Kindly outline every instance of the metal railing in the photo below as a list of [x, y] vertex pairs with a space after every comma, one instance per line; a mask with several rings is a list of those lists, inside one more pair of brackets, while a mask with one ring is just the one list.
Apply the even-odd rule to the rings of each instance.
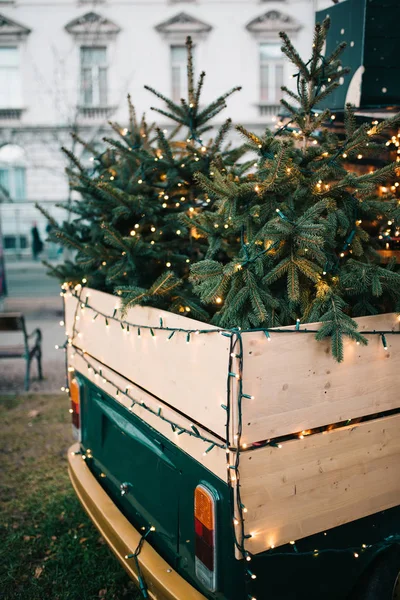
[[279, 104], [259, 104], [258, 106], [260, 115], [263, 116], [276, 116], [278, 115], [280, 110], [281, 110], [281, 105]]

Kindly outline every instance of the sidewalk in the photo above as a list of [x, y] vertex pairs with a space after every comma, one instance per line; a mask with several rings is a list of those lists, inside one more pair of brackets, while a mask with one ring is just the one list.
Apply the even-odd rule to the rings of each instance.
[[47, 274], [48, 268], [39, 261], [27, 260], [15, 262], [7, 261], [5, 265], [6, 279], [8, 294], [4, 300], [2, 310], [9, 312], [22, 312], [26, 315], [33, 314], [37, 316], [48, 315], [58, 315], [62, 314], [62, 300], [60, 297], [60, 285], [56, 278], [51, 277]]
[[38, 318], [42, 318], [45, 316], [56, 318], [57, 317], [62, 317], [63, 313], [63, 302], [61, 296], [56, 296], [54, 297], [37, 297], [39, 298], [30, 297], [24, 298], [6, 297], [3, 302], [2, 311], [7, 312], [22, 312], [25, 316], [30, 315]]
[[[60, 393], [60, 388], [65, 385], [65, 350], [56, 350], [55, 345], [62, 346], [65, 340], [64, 327], [60, 326], [60, 317], [54, 316], [50, 318], [43, 317], [39, 318], [31, 315], [26, 319], [28, 334], [37, 327], [41, 329], [43, 337], [42, 346], [43, 355], [42, 360], [44, 380], [40, 382], [37, 378], [37, 363], [34, 358], [31, 367], [31, 381], [30, 392], [45, 393]], [[11, 394], [24, 392], [24, 380], [26, 363], [24, 359], [1, 359], [0, 364], [0, 393]], [[0, 334], [0, 345], [11, 345], [21, 343], [21, 337], [19, 333]]]
[[[8, 296], [3, 300], [0, 311], [9, 312], [20, 312], [24, 314], [28, 333], [37, 327], [41, 329], [43, 337], [42, 347], [43, 355], [43, 373], [45, 378], [42, 382], [37, 380], [37, 364], [35, 359], [31, 366], [31, 381], [30, 392], [47, 393], [60, 392], [60, 387], [65, 385], [65, 354], [63, 350], [55, 351], [55, 345], [62, 345], [65, 340], [64, 328], [59, 324], [63, 317], [63, 301], [60, 295], [60, 287], [58, 281], [47, 275], [47, 268], [39, 261], [26, 260], [15, 262], [6, 262], [6, 274], [8, 290]], [[26, 364], [24, 359], [1, 359], [0, 364], [0, 393], [18, 393], [23, 391], [25, 370]], [[0, 333], [0, 345], [12, 345], [21, 344], [22, 338], [20, 333]]]
[[[34, 260], [29, 258], [25, 258], [20, 260], [11, 260], [8, 256], [5, 263], [6, 272], [17, 271], [22, 271], [27, 269], [34, 270], [42, 270], [47, 271], [47, 266], [43, 265], [41, 260], [34, 261]], [[47, 261], [53, 266], [57, 266], [58, 264], [62, 264], [63, 260], [59, 261]]]

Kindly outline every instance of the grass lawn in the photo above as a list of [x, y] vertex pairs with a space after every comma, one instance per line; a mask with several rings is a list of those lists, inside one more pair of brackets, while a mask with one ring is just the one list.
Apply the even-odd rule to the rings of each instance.
[[0, 597], [4, 600], [86, 600], [99, 598], [132, 600], [140, 598], [137, 590], [104, 542], [84, 512], [70, 485], [67, 470], [66, 452], [72, 442], [68, 398], [64, 395], [0, 397]]

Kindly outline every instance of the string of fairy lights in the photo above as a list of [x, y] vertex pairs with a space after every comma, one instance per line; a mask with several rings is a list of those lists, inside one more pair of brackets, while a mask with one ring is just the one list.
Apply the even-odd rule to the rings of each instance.
[[[252, 559], [252, 555], [247, 548], [247, 541], [252, 538], [252, 533], [246, 533], [246, 514], [248, 510], [242, 501], [240, 479], [240, 461], [241, 453], [252, 448], [242, 442], [243, 425], [242, 418], [242, 403], [254, 400], [254, 396], [247, 394], [243, 386], [244, 355], [243, 350], [243, 334], [249, 331], [263, 333], [269, 342], [275, 334], [315, 334], [317, 330], [301, 327], [298, 319], [293, 329], [279, 328], [275, 329], [261, 328], [250, 330], [215, 328], [187, 328], [166, 326], [161, 316], [157, 324], [151, 325], [131, 322], [118, 314], [119, 308], [115, 307], [111, 315], [90, 304], [90, 297], [80, 283], [73, 287], [66, 283], [62, 287], [62, 295], [71, 294], [76, 300], [72, 329], [72, 334], [61, 348], [71, 348], [71, 358], [77, 353], [87, 366], [89, 374], [93, 374], [95, 379], [101, 378], [102, 382], [113, 387], [115, 400], [119, 401], [123, 398], [129, 399], [131, 403], [129, 410], [139, 406], [164, 422], [169, 423], [174, 434], [191, 436], [205, 443], [204, 457], [216, 447], [226, 450], [227, 468], [227, 482], [230, 489], [232, 524], [235, 545], [247, 565]], [[79, 335], [78, 326], [81, 316], [86, 310], [91, 312], [93, 324], [99, 319], [103, 321], [103, 327], [108, 328], [112, 322], [117, 324], [126, 335], [133, 334], [140, 340], [145, 334], [153, 338], [162, 333], [162, 338], [166, 343], [174, 336], [180, 336], [185, 343], [191, 343], [199, 335], [221, 335], [229, 338], [229, 361], [227, 377], [227, 402], [220, 406], [226, 414], [226, 439], [224, 443], [201, 433], [199, 427], [193, 424], [187, 427], [183, 426], [164, 415], [161, 407], [155, 409], [134, 397], [129, 386], [123, 388], [106, 376], [103, 368], [98, 367], [75, 342]], [[377, 544], [364, 544], [360, 547], [340, 549], [323, 549], [310, 552], [299, 552], [295, 541], [291, 541], [293, 552], [280, 552], [279, 555], [317, 555], [328, 552], [341, 552], [352, 553], [354, 558], [358, 558], [361, 552], [376, 546], [383, 547], [399, 541], [395, 535]], [[363, 331], [363, 335], [379, 336], [384, 350], [388, 349], [386, 335], [399, 335], [400, 331], [390, 330]], [[136, 565], [141, 548], [151, 529], [149, 525], [146, 535], [143, 535], [136, 551], [127, 558], [134, 558]], [[257, 576], [246, 566], [247, 581], [250, 585]], [[232, 415], [237, 414], [237, 422], [233, 439], [231, 440]], [[278, 449], [283, 445], [276, 440], [267, 440], [264, 445], [268, 445]], [[140, 573], [139, 582], [143, 596], [146, 588], [143, 578]], [[68, 375], [76, 369], [68, 365], [67, 382]], [[276, 556], [275, 549], [271, 546], [271, 555]], [[248, 599], [257, 600], [250, 593]], [[62, 390], [68, 392], [68, 383]], [[66, 324], [61, 320], [60, 325]]]
[[[186, 201], [195, 206], [189, 206], [186, 212], [190, 218], [195, 214], [201, 204], [209, 204], [211, 200], [206, 193], [201, 193], [199, 198], [190, 199], [187, 190], [183, 191], [182, 186], [187, 186], [188, 182], [184, 178], [169, 190], [168, 184], [164, 183], [158, 195], [164, 209], [178, 208]], [[329, 273], [335, 274], [338, 268], [339, 263], [348, 253], [352, 254], [351, 244], [361, 221], [357, 217], [354, 225], [338, 254], [328, 259], [324, 266], [322, 275]], [[389, 219], [378, 235], [378, 240], [387, 251], [391, 246], [400, 247], [400, 224], [396, 224], [393, 219]], [[132, 237], [140, 237], [152, 234], [149, 244], [153, 246], [162, 239], [163, 228], [154, 223], [137, 222], [128, 234]], [[357, 146], [348, 148], [349, 142], [344, 142], [336, 152], [330, 156], [328, 152], [322, 153], [323, 163], [330, 165], [337, 164], [337, 159], [346, 159], [353, 155], [360, 162], [365, 156], [357, 150]], [[209, 159], [209, 152], [210, 148], [205, 146], [202, 141], [192, 134], [186, 139], [187, 143], [193, 144], [193, 156], [195, 161]], [[279, 120], [276, 126], [278, 129], [274, 135], [289, 134], [296, 139], [302, 139], [302, 133], [300, 129], [288, 127], [293, 122], [293, 118], [285, 123]], [[334, 183], [320, 179], [314, 185], [314, 192], [322, 197], [331, 192], [334, 187]], [[396, 181], [378, 187], [379, 192], [383, 197], [391, 192], [396, 194], [400, 183]], [[397, 154], [396, 162], [400, 162], [400, 133], [387, 138], [386, 146], [395, 146]], [[138, 185], [146, 183], [154, 187], [159, 187], [153, 182], [147, 182], [143, 164], [141, 164], [141, 174], [137, 180]], [[368, 136], [373, 137], [377, 132], [379, 120], [371, 121], [369, 128], [366, 132]], [[163, 161], [165, 157], [162, 150], [158, 147], [152, 160], [156, 162]], [[258, 146], [262, 158], [273, 158], [274, 155], [266, 154], [260, 138]], [[178, 266], [167, 259], [164, 265], [168, 270]], [[109, 178], [112, 182], [117, 176], [115, 169], [109, 168], [110, 174]], [[183, 158], [178, 160], [176, 164], [182, 169], [187, 166]], [[262, 185], [256, 184], [253, 189], [257, 194], [262, 193]], [[177, 236], [184, 235], [184, 231], [178, 227], [173, 233]], [[124, 137], [130, 132], [125, 128], [120, 130], [120, 134]], [[224, 229], [230, 229], [232, 224], [228, 221], [222, 225]], [[137, 150], [140, 146], [129, 146], [129, 150]], [[334, 114], [329, 117], [332, 122], [337, 118]], [[286, 173], [291, 174], [292, 168], [288, 167]], [[312, 144], [318, 144], [318, 139], [313, 139]], [[121, 255], [125, 256], [128, 252], [122, 250]], [[191, 263], [190, 258], [186, 258], [185, 263]], [[102, 267], [107, 266], [107, 262], [103, 260]], [[160, 177], [165, 182], [167, 175]], [[219, 228], [219, 224], [215, 222], [214, 227]], [[292, 77], [300, 77], [299, 72]], [[199, 143], [199, 148], [195, 148], [195, 143]], [[215, 174], [210, 171], [210, 178]], [[190, 235], [197, 235], [191, 230]], [[271, 247], [264, 250], [264, 255]], [[179, 157], [173, 156], [174, 160]]]
[[91, 361], [85, 357], [85, 352], [74, 346], [72, 359], [76, 354], [82, 358], [86, 365], [90, 375], [94, 375], [95, 379], [101, 378], [102, 382], [106, 383], [114, 389], [114, 394], [117, 399], [124, 397], [128, 399], [131, 403], [129, 409], [132, 411], [136, 406], [140, 407], [170, 425], [173, 433], [178, 436], [185, 434], [200, 439], [209, 444], [204, 453], [207, 454], [215, 447], [225, 449], [227, 444], [220, 443], [215, 439], [210, 438], [201, 434], [198, 428], [192, 423], [191, 429], [187, 428], [164, 416], [160, 407], [156, 410], [147, 405], [144, 401], [139, 401], [133, 398], [130, 387], [122, 388], [105, 376], [103, 369], [95, 367]]

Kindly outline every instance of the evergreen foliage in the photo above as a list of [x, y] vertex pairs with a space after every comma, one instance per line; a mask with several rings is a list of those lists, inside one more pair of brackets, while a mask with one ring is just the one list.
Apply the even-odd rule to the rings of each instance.
[[[190, 219], [200, 210], [207, 211], [211, 206], [211, 200], [194, 179], [195, 173], [209, 174], [211, 163], [216, 162], [221, 170], [234, 166], [243, 154], [243, 148], [222, 148], [227, 133], [232, 125], [229, 118], [220, 128], [214, 140], [203, 142], [203, 136], [211, 127], [209, 121], [226, 108], [226, 99], [241, 88], [234, 88], [203, 108], [200, 103], [205, 74], [201, 73], [196, 86], [194, 81], [192, 51], [192, 43], [189, 37], [187, 41], [188, 63], [188, 99], [176, 104], [152, 88], [146, 88], [164, 102], [167, 110], [152, 108], [156, 112], [168, 117], [176, 123], [176, 127], [169, 135], [154, 124], [149, 127], [144, 116], [139, 123], [129, 96], [129, 126], [126, 130], [116, 123], [110, 124], [117, 138], [105, 137], [106, 151], [100, 152], [76, 138], [92, 156], [92, 168], [88, 169], [69, 150], [63, 149], [70, 162], [68, 173], [72, 189], [80, 193], [81, 199], [66, 207], [72, 211], [73, 219], [58, 225], [43, 208], [39, 207], [51, 224], [50, 239], [72, 249], [74, 258], [51, 270], [61, 281], [80, 282], [84, 279], [90, 287], [121, 294], [125, 307], [139, 303], [148, 304], [207, 320], [209, 314], [199, 304], [188, 280], [190, 263], [204, 257], [207, 247], [205, 240], [197, 236]], [[185, 221], [178, 219], [183, 214], [187, 217]]]
[[327, 58], [321, 54], [330, 24], [328, 19], [315, 27], [311, 59], [305, 64], [285, 33], [281, 33], [282, 50], [296, 69], [297, 92], [284, 87], [283, 109], [288, 113], [285, 125], [273, 133], [268, 128], [261, 137], [237, 126], [245, 142], [236, 148], [221, 148], [231, 121], [224, 122], [215, 139], [203, 143], [203, 136], [210, 128], [209, 121], [224, 109], [226, 98], [240, 88], [234, 88], [204, 108], [199, 104], [205, 73], [194, 84], [191, 43], [188, 39], [188, 98], [178, 105], [152, 88], [146, 88], [165, 103], [166, 109], [152, 109], [175, 122], [177, 127], [169, 136], [155, 125], [148, 126], [144, 116], [139, 123], [129, 99], [130, 120], [127, 132], [117, 124], [111, 125], [119, 139], [106, 138], [107, 148], [102, 154], [93, 150], [93, 170], [88, 170], [67, 150], [71, 165], [68, 171], [72, 187], [83, 197], [72, 205], [74, 219], [60, 226], [48, 216], [52, 227], [50, 238], [74, 249], [76, 257], [53, 271], [62, 280], [74, 283], [86, 280], [89, 286], [121, 294], [125, 307], [144, 303], [189, 315], [224, 327], [265, 328], [322, 321], [316, 339], [331, 338], [333, 355], [340, 362], [343, 358], [343, 340], [345, 336], [365, 345], [365, 340], [352, 317], [400, 310], [400, 275], [395, 264], [381, 265], [376, 243], [368, 231], [368, 222], [400, 222], [400, 208], [396, 198], [387, 193], [383, 202], [377, 197], [376, 187], [396, 174], [396, 163], [362, 175], [352, 172], [349, 161], [371, 154], [381, 147], [382, 132], [400, 124], [400, 115], [374, 124], [357, 124], [352, 106], [346, 106], [344, 139], [337, 137], [326, 125], [331, 119], [329, 110], [318, 110], [318, 106], [340, 83], [347, 71], [340, 63], [343, 43]]
[[376, 186], [395, 174], [396, 164], [390, 164], [369, 174], [358, 175], [348, 169], [346, 160], [370, 153], [379, 146], [379, 137], [383, 131], [400, 123], [399, 115], [372, 126], [364, 124], [358, 127], [351, 106], [346, 108], [345, 139], [341, 140], [324, 126], [331, 116], [328, 110], [318, 111], [318, 104], [337, 87], [347, 70], [342, 68], [339, 58], [344, 48], [343, 43], [327, 58], [321, 54], [329, 26], [329, 19], [316, 26], [311, 60], [304, 63], [286, 35], [281, 33], [283, 51], [297, 69], [297, 93], [282, 87], [288, 98], [281, 101], [290, 116], [285, 126], [273, 134], [269, 129], [261, 138], [239, 126], [248, 149], [257, 155], [255, 171], [251, 174], [224, 173], [214, 166], [212, 176], [197, 175], [198, 182], [213, 200], [213, 210], [195, 216], [196, 227], [208, 238], [209, 246], [206, 258], [191, 266], [191, 278], [202, 303], [220, 306], [211, 322], [225, 327], [264, 328], [294, 324], [297, 319], [304, 323], [323, 321], [316, 339], [331, 338], [333, 354], [338, 361], [343, 360], [343, 336], [364, 344], [366, 340], [357, 330], [357, 325], [351, 317], [400, 310], [400, 275], [393, 265], [380, 266], [374, 243], [364, 226], [367, 221], [387, 220], [400, 222], [400, 208], [397, 200], [388, 198], [383, 202], [376, 199]]

